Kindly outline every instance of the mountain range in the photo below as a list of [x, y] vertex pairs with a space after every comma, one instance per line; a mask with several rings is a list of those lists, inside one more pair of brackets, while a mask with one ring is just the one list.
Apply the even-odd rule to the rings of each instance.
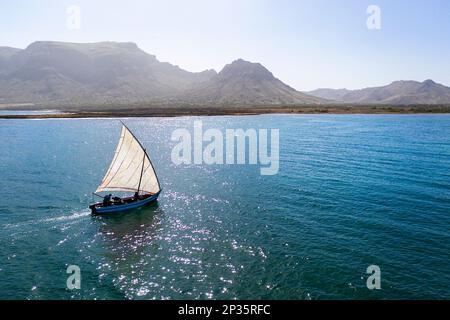
[[300, 92], [277, 79], [272, 73], [259, 63], [254, 63], [239, 59], [227, 65], [219, 72], [208, 70], [201, 72], [189, 72], [167, 62], [161, 62], [153, 55], [146, 53], [133, 43], [106, 42], [92, 43], [72, 43], [48, 41], [39, 41], [31, 44], [25, 49], [6, 47], [0, 47], [0, 104], [30, 103], [56, 106], [60, 104], [106, 104], [149, 103], [164, 104], [168, 103], [198, 105], [309, 105], [337, 103], [368, 104], [450, 104], [450, 88], [429, 80], [423, 82], [409, 81], [397, 81], [387, 86], [357, 90], [337, 89], [320, 89], [309, 92]]
[[414, 81], [396, 81], [388, 85], [379, 87], [374, 87], [357, 90], [337, 89], [319, 89], [312, 91], [306, 93], [321, 98], [340, 102], [359, 104], [381, 104], [402, 105], [450, 104], [450, 88], [437, 83], [432, 80], [426, 80], [422, 82]]
[[0, 103], [67, 103], [71, 104], [96, 103], [171, 102], [177, 103], [212, 104], [313, 104], [324, 102], [321, 98], [310, 96], [295, 90], [274, 77], [262, 64], [248, 62], [240, 59], [228, 65], [221, 71], [208, 70], [197, 73], [189, 72], [169, 63], [158, 61], [155, 56], [148, 54], [140, 49], [133, 43], [104, 42], [83, 44], [40, 41], [31, 44], [24, 50], [0, 46]]

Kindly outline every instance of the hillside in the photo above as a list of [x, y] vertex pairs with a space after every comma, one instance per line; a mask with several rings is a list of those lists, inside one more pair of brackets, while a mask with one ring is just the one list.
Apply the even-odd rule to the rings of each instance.
[[220, 73], [208, 81], [201, 84], [196, 88], [186, 93], [182, 98], [192, 102], [203, 103], [218, 103], [263, 104], [314, 104], [326, 102], [322, 99], [310, 96], [297, 91], [282, 82], [273, 76], [273, 74], [259, 63], [253, 63], [239, 59], [230, 64], [226, 65]]
[[99, 104], [109, 105], [133, 103], [198, 103], [219, 104], [223, 103], [240, 104], [287, 104], [320, 103], [322, 99], [306, 95], [297, 91], [278, 80], [264, 66], [239, 60], [227, 66], [218, 74], [213, 70], [196, 73], [186, 71], [169, 63], [157, 61], [156, 57], [143, 51], [134, 43], [101, 42], [97, 43], [71, 43], [40, 41], [31, 44], [24, 50], [0, 46], [0, 103], [27, 103], [60, 105]]
[[319, 89], [314, 91], [308, 92], [308, 94], [323, 98], [336, 100], [340, 102], [364, 104], [384, 104], [403, 105], [450, 104], [450, 88], [431, 80], [427, 80], [423, 82], [411, 81], [396, 81], [388, 85], [380, 87], [374, 87], [357, 90], [335, 89]]

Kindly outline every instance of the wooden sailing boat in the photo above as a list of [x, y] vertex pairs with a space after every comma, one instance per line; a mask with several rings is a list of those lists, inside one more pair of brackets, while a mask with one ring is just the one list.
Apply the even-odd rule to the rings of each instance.
[[119, 212], [138, 208], [146, 205], [157, 199], [161, 191], [160, 184], [152, 163], [146, 151], [138, 140], [125, 124], [123, 124], [120, 138], [115, 153], [114, 157], [108, 170], [94, 194], [101, 192], [112, 192], [116, 191], [123, 192], [133, 192], [135, 195], [123, 197], [114, 197], [110, 194], [104, 197], [102, 202], [98, 202], [89, 206], [93, 214], [102, 214]]

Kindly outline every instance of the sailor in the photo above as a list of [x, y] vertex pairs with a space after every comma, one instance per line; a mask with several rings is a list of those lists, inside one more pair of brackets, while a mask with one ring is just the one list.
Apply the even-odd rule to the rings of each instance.
[[135, 200], [139, 200], [139, 193], [137, 192], [135, 192], [134, 197]]
[[103, 206], [109, 206], [111, 202], [111, 200], [112, 194], [108, 194], [110, 195], [105, 196], [103, 200]]

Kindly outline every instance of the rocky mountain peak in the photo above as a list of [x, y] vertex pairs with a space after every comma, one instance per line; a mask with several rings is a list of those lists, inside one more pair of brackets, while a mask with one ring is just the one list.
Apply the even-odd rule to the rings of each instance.
[[253, 63], [242, 59], [238, 59], [227, 65], [219, 73], [219, 77], [224, 79], [233, 78], [244, 78], [256, 80], [276, 80], [272, 73], [259, 63]]

